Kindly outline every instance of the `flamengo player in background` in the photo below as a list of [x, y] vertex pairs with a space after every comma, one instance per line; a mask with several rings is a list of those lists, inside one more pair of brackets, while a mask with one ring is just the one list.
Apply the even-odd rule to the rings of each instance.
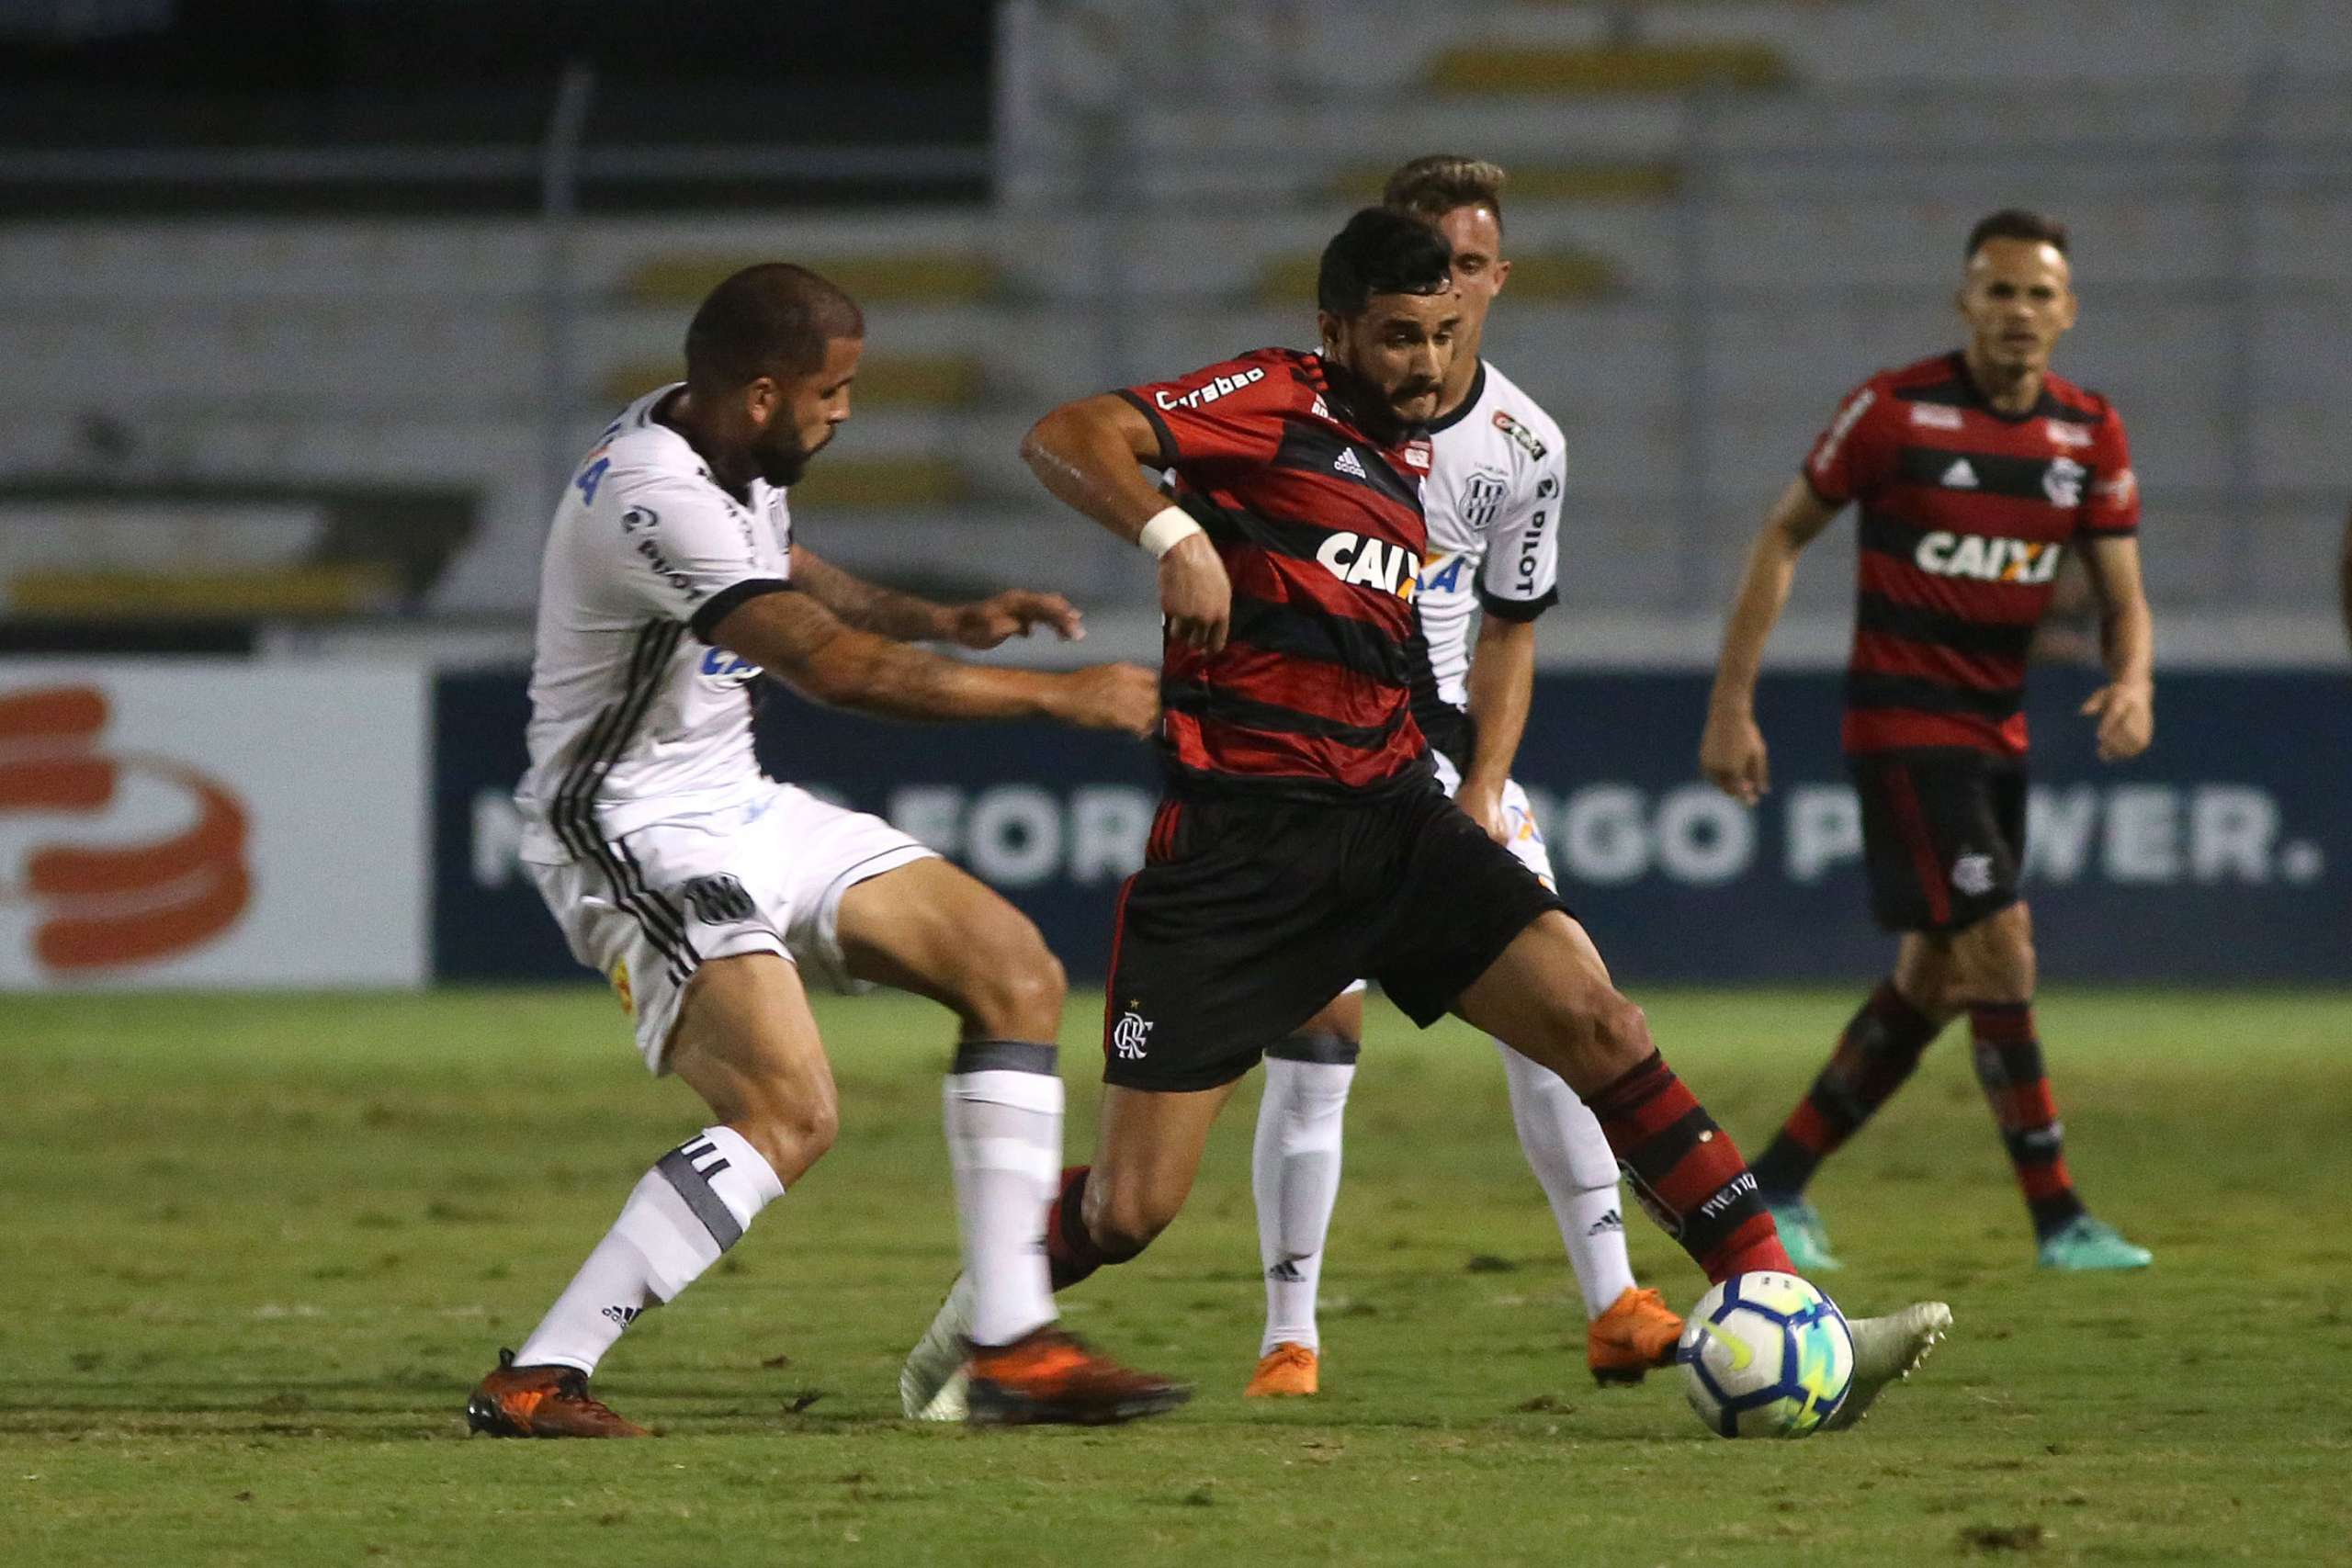
[[[1184, 377], [1063, 405], [1030, 431], [1023, 456], [1055, 496], [1157, 558], [1165, 635], [1161, 737], [1169, 783], [1140, 872], [1121, 889], [1106, 994], [1103, 1095], [1094, 1165], [1067, 1170], [1046, 1232], [1057, 1289], [1140, 1253], [1182, 1208], [1213, 1122], [1241, 1076], [1359, 976], [1371, 976], [1422, 1026], [1451, 1011], [1534, 1057], [1582, 1092], [1658, 1215], [1710, 1278], [1790, 1267], [1739, 1154], [1653, 1047], [1641, 1011], [1614, 989], [1593, 945], [1554, 893], [1440, 790], [1410, 709], [1415, 587], [1428, 539], [1419, 494], [1430, 451], [1419, 429], [1434, 413], [1462, 321], [1445, 236], [1417, 220], [1375, 207], [1357, 213], [1324, 251], [1317, 287], [1320, 353], [1264, 348]], [[968, 1330], [969, 1293], [959, 1281], [901, 1372], [908, 1411], [944, 1416]], [[1857, 1399], [1913, 1364], [1951, 1314], [1927, 1309], [1858, 1326]], [[1175, 473], [1175, 506], [1139, 470], [1143, 463]], [[993, 1395], [977, 1363], [967, 1381], [972, 1410]]]
[[469, 1424], [501, 1437], [642, 1437], [588, 1392], [586, 1376], [639, 1313], [676, 1298], [829, 1148], [836, 1130], [835, 1087], [803, 987], [888, 984], [942, 1001], [962, 1023], [944, 1103], [967, 1269], [977, 1286], [973, 1330], [1005, 1419], [1108, 1421], [1170, 1407], [1183, 1391], [1098, 1359], [1055, 1327], [1039, 1228], [1059, 1159], [1062, 1087], [1055, 1066], [1064, 977], [1032, 925], [999, 897], [888, 824], [765, 779], [753, 760], [750, 697], [763, 672], [821, 701], [899, 718], [1052, 718], [1080, 727], [1147, 734], [1157, 708], [1148, 671], [1117, 664], [1052, 674], [968, 665], [907, 646], [910, 637], [989, 648], [1039, 623], [1075, 637], [1078, 615], [1057, 596], [1017, 592], [952, 610], [865, 583], [794, 546], [785, 491], [846, 419], [864, 320], [848, 295], [805, 268], [769, 263], [729, 276], [700, 306], [685, 340], [686, 381], [641, 397], [610, 425], [562, 498], [546, 549], [533, 675], [523, 856], [579, 960], [610, 977], [635, 1017], [638, 1046], [652, 1072], [674, 1072], [709, 1104], [713, 1122], [655, 1162], [547, 1318], [473, 1393]]
[[1836, 1269], [1818, 1214], [1802, 1194], [1812, 1173], [1900, 1087], [1945, 1023], [1964, 1010], [1971, 1019], [1975, 1066], [2030, 1210], [2042, 1267], [2069, 1269], [2140, 1269], [2152, 1256], [2087, 1213], [2073, 1188], [2031, 1010], [2037, 972], [2029, 914], [2018, 890], [2026, 815], [2024, 686], [2028, 649], [2064, 551], [2079, 547], [2103, 604], [2102, 646], [2110, 681], [2085, 704], [2103, 761], [2136, 758], [2152, 740], [2152, 621], [2142, 586], [2136, 487], [2120, 418], [2108, 400], [2050, 374], [2052, 351], [2076, 317], [2064, 226], [2036, 214], [2008, 209], [1984, 219], [1970, 234], [1958, 307], [1969, 335], [1965, 349], [1873, 377], [1849, 397], [1770, 514], [1753, 549], [1730, 617], [1700, 756], [1706, 776], [1750, 806], [1767, 788], [1767, 753], [1751, 703], [1763, 648], [1790, 587], [1797, 555], [1849, 501], [1860, 505], [1860, 591], [1842, 745], [1859, 794], [1873, 914], [1901, 939], [1894, 971], [1850, 1021], [1830, 1060], [1755, 1169], [1800, 1267]]
[[[1555, 880], [1524, 791], [1509, 776], [1532, 703], [1535, 619], [1555, 603], [1565, 466], [1558, 425], [1482, 355], [1483, 323], [1511, 267], [1501, 254], [1503, 169], [1488, 162], [1436, 154], [1404, 164], [1386, 182], [1385, 206], [1435, 224], [1450, 242], [1462, 325], [1430, 425], [1432, 464], [1421, 492], [1430, 539], [1414, 601], [1427, 659], [1415, 674], [1413, 714], [1430, 745], [1441, 785], [1473, 819], [1549, 887]], [[1251, 1167], [1268, 1311], [1250, 1396], [1310, 1395], [1319, 1389], [1318, 1282], [1340, 1175], [1343, 1117], [1363, 1034], [1363, 994], [1353, 988], [1293, 1035], [1269, 1046]], [[1637, 1288], [1625, 1247], [1616, 1159], [1595, 1116], [1555, 1074], [1498, 1042], [1520, 1141], [1547, 1198], [1581, 1292], [1588, 1318], [1588, 1364], [1598, 1381], [1633, 1382], [1671, 1359], [1682, 1322], [1653, 1291]], [[1481, 610], [1474, 655], [1471, 622]]]

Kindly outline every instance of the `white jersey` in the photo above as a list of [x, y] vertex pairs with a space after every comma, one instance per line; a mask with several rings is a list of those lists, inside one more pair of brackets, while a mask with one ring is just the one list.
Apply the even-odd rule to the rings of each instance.
[[[1438, 702], [1457, 712], [1466, 707], [1473, 609], [1513, 620], [1532, 620], [1557, 600], [1557, 544], [1565, 470], [1562, 434], [1555, 422], [1490, 362], [1483, 361], [1467, 397], [1453, 412], [1430, 426], [1433, 464], [1422, 490], [1429, 548], [1415, 596]], [[1415, 709], [1433, 744], [1447, 750], [1465, 732], [1461, 721], [1422, 702]]]
[[761, 670], [704, 640], [718, 619], [747, 598], [789, 587], [791, 527], [785, 492], [754, 479], [745, 505], [719, 486], [686, 438], [652, 417], [675, 385], [631, 403], [582, 460], [557, 509], [545, 551], [530, 692], [529, 766], [517, 791], [526, 861], [548, 864], [604, 856], [603, 844], [657, 819], [722, 809], [754, 796], [766, 785], [753, 757], [749, 688]]

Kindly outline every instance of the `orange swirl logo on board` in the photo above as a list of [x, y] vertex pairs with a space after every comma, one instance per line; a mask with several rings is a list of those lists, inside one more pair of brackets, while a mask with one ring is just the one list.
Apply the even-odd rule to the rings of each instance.
[[0, 813], [100, 815], [115, 809], [132, 780], [154, 781], [190, 798], [193, 821], [166, 836], [126, 843], [36, 843], [24, 860], [15, 896], [38, 909], [32, 952], [40, 967], [62, 975], [89, 974], [159, 962], [198, 948], [232, 928], [251, 901], [247, 813], [234, 795], [219, 782], [178, 761], [135, 752], [111, 754], [96, 749], [109, 716], [106, 694], [96, 687], [76, 685], [0, 692]]

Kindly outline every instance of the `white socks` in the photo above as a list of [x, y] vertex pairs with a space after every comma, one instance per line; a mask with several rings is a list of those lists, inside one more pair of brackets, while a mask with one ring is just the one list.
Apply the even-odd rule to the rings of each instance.
[[1557, 1075], [1498, 1041], [1521, 1145], [1551, 1205], [1589, 1318], [1597, 1318], [1635, 1282], [1627, 1254], [1619, 1192], [1620, 1168], [1595, 1115]]
[[977, 1346], [1002, 1346], [1055, 1319], [1043, 1230], [1060, 1169], [1064, 1088], [1055, 1067], [1056, 1047], [1018, 1042], [972, 1042], [960, 1046], [944, 1090], [944, 1121], [956, 1190], [965, 1273], [974, 1298], [968, 1335]]
[[589, 1372], [641, 1311], [674, 1298], [737, 1241], [762, 1208], [785, 1193], [783, 1185], [764, 1158], [739, 1133], [715, 1125], [662, 1156], [634, 1188], [615, 1224], [515, 1356], [517, 1366], [560, 1365]]
[[1269, 1055], [1265, 1059], [1266, 1085], [1253, 1142], [1252, 1176], [1268, 1307], [1261, 1357], [1283, 1341], [1319, 1348], [1316, 1307], [1325, 1243], [1340, 1182], [1344, 1111], [1355, 1068], [1351, 1062], [1301, 1061]]
[[[1268, 1306], [1261, 1356], [1283, 1341], [1320, 1348], [1316, 1310], [1325, 1244], [1340, 1183], [1344, 1111], [1355, 1069], [1351, 1062], [1303, 1060], [1271, 1054], [1265, 1059], [1266, 1084], [1254, 1138], [1252, 1173]], [[1498, 1042], [1519, 1140], [1552, 1208], [1589, 1319], [1600, 1316], [1634, 1282], [1624, 1239], [1617, 1162], [1593, 1113], [1556, 1075]]]

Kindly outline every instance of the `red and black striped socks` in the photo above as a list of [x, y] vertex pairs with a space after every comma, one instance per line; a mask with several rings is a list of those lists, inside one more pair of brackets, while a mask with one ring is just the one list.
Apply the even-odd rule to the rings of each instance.
[[1124, 1262], [1137, 1255], [1136, 1251], [1115, 1251], [1102, 1247], [1093, 1239], [1083, 1220], [1083, 1201], [1091, 1166], [1063, 1168], [1057, 1196], [1048, 1206], [1045, 1235], [1051, 1289], [1057, 1292], [1088, 1278], [1102, 1267]]
[[1755, 1172], [1764, 1194], [1772, 1199], [1792, 1198], [1802, 1192], [1820, 1163], [1851, 1136], [1907, 1079], [1942, 1025], [1910, 1005], [1890, 979], [1883, 981], [1847, 1025], [1829, 1061], [1758, 1162]]
[[1655, 1050], [1646, 1059], [1587, 1099], [1645, 1211], [1683, 1247], [1713, 1282], [1735, 1273], [1766, 1269], [1795, 1271], [1759, 1199], [1757, 1183], [1729, 1136], [1722, 1131]]
[[2030, 1003], [1979, 1003], [1970, 1008], [1975, 1072], [1998, 1125], [2039, 1237], [2045, 1239], [2086, 1211], [2073, 1187], [2064, 1156], [2064, 1131], [2046, 1074]]

